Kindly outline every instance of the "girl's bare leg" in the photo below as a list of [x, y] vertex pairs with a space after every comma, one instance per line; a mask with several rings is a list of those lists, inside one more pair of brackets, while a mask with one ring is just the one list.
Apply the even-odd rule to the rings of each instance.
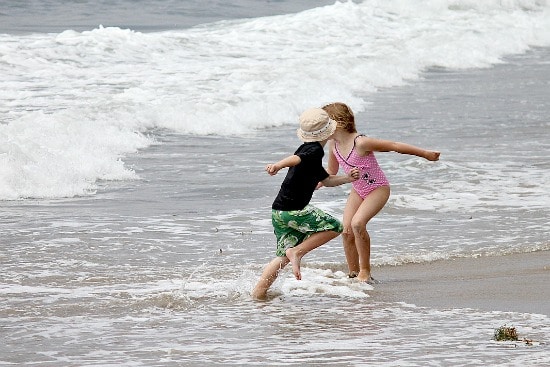
[[276, 279], [280, 271], [289, 263], [289, 259], [285, 256], [286, 257], [278, 257], [274, 258], [271, 262], [266, 265], [260, 278], [258, 282], [252, 292], [251, 296], [256, 299], [262, 300], [266, 298], [267, 291]]
[[322, 232], [318, 232], [313, 234], [297, 246], [290, 248], [286, 250], [286, 254], [292, 266], [293, 272], [297, 280], [301, 280], [301, 275], [300, 268], [301, 258], [309, 252], [318, 247], [337, 237], [339, 234], [338, 232], [330, 231], [326, 231]]
[[359, 257], [356, 246], [354, 234], [351, 225], [352, 218], [357, 211], [363, 200], [356, 192], [354, 189], [352, 189], [344, 209], [343, 218], [343, 226], [342, 241], [345, 255], [348, 266], [350, 277], [357, 276], [360, 270], [359, 263]]
[[368, 195], [363, 201], [357, 210], [351, 221], [351, 226], [355, 239], [356, 248], [358, 253], [360, 268], [357, 278], [358, 280], [367, 282], [371, 279], [370, 256], [370, 237], [366, 229], [367, 223], [383, 208], [390, 196], [390, 188], [386, 186], [387, 187], [379, 187]]

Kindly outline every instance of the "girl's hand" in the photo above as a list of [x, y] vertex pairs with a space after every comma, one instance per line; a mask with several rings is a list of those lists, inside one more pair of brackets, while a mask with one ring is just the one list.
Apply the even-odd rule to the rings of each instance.
[[349, 172], [348, 176], [351, 180], [351, 182], [356, 181], [358, 178], [359, 180], [360, 173], [359, 169], [355, 167]]
[[440, 154], [440, 152], [434, 151], [426, 151], [424, 155], [424, 158], [430, 161], [435, 161], [439, 160]]

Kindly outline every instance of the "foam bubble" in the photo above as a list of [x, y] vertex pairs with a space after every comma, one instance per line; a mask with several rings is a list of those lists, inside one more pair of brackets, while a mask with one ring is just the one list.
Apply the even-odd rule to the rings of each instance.
[[293, 277], [286, 277], [281, 280], [280, 289], [284, 295], [295, 296], [320, 294], [339, 297], [360, 298], [364, 298], [369, 297], [368, 292], [374, 289], [370, 284], [355, 281], [354, 279], [350, 279], [341, 271], [333, 271], [329, 269], [305, 268], [301, 268], [302, 280], [297, 280]]

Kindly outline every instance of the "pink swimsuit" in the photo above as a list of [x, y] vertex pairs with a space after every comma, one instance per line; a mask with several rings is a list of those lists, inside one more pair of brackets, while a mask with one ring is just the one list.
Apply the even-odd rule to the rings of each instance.
[[[340, 165], [346, 173], [350, 173], [351, 169], [357, 167], [360, 172], [360, 178], [352, 183], [353, 187], [360, 197], [364, 199], [368, 194], [377, 188], [383, 186], [389, 186], [389, 182], [379, 165], [372, 151], [364, 157], [357, 154], [354, 141], [354, 145], [347, 158], [345, 158], [340, 154], [336, 141], [334, 147], [334, 154]], [[359, 134], [355, 139], [360, 136]]]

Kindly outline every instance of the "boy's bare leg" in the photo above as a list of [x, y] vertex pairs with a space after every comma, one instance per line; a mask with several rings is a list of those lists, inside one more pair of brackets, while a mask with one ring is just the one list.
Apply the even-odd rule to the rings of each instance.
[[353, 230], [357, 251], [359, 256], [360, 270], [356, 280], [368, 282], [371, 280], [370, 257], [370, 237], [366, 229], [367, 223], [383, 208], [389, 197], [390, 193], [390, 187], [379, 187], [368, 195], [360, 206], [356, 213], [353, 217], [351, 225]]
[[286, 255], [290, 262], [292, 266], [294, 276], [297, 280], [301, 280], [301, 275], [300, 268], [301, 258], [309, 252], [318, 247], [337, 237], [340, 233], [333, 231], [324, 231], [315, 233], [309, 237], [304, 241], [298, 245], [292, 248], [286, 249]]
[[282, 269], [289, 263], [289, 259], [286, 257], [275, 257], [271, 262], [266, 265], [260, 278], [258, 282], [252, 292], [251, 296], [256, 299], [262, 300], [266, 298], [267, 291], [276, 279], [281, 269]]

